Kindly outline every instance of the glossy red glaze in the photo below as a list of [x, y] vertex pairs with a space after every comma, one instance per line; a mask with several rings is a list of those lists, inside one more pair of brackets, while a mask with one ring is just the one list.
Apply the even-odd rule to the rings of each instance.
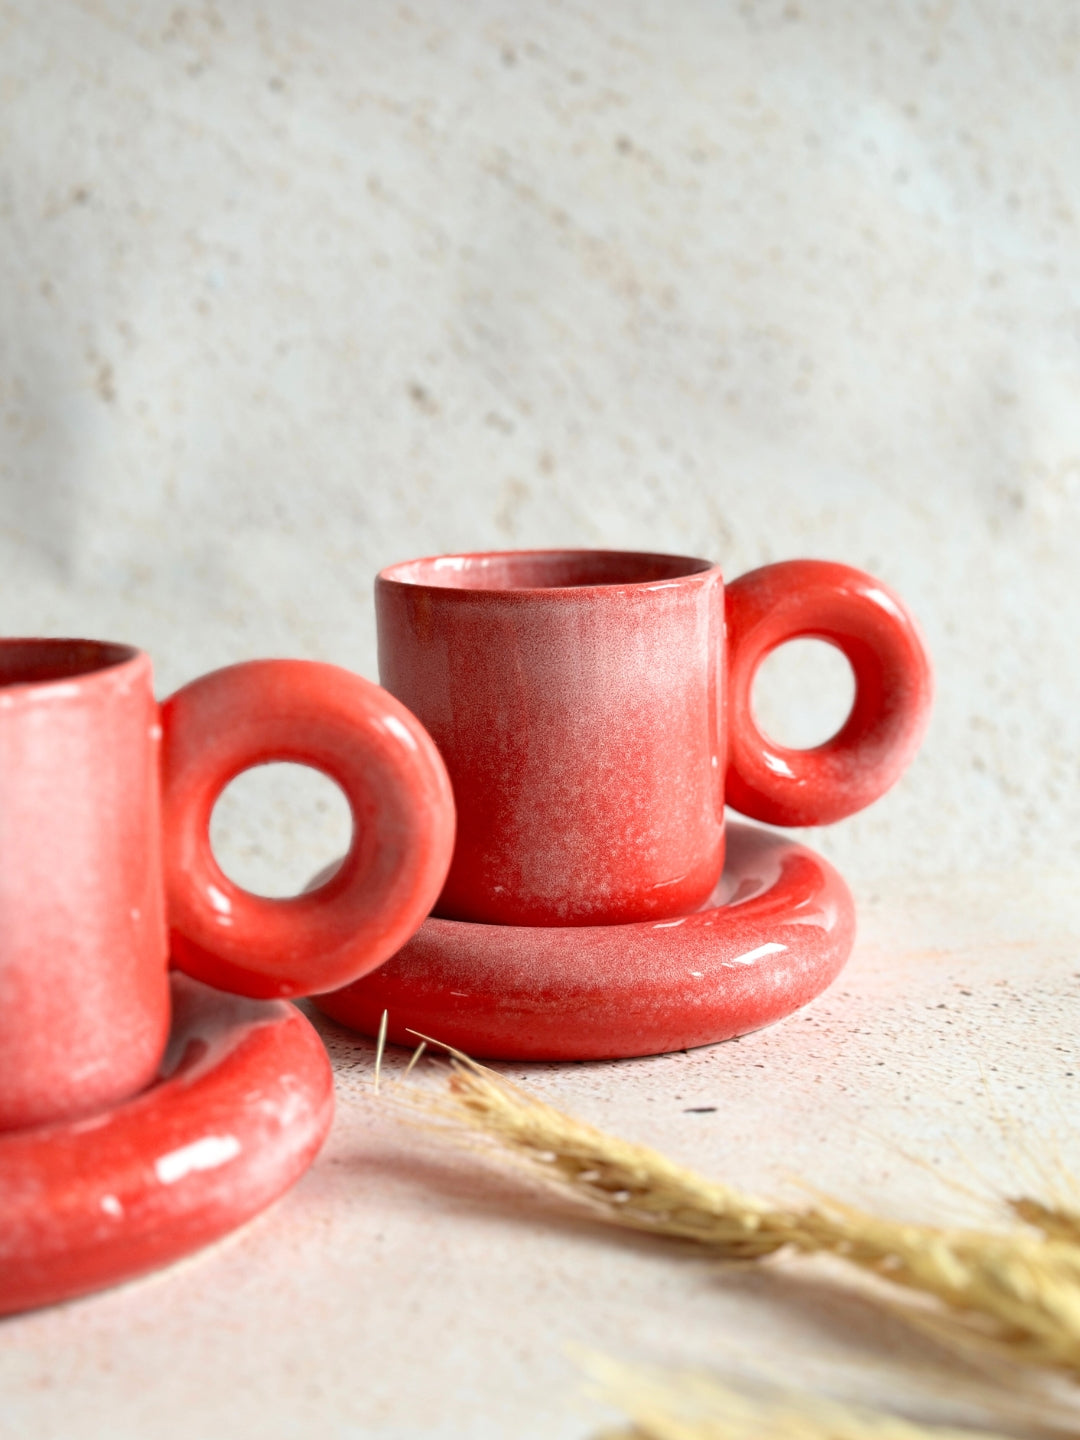
[[[888, 791], [912, 759], [924, 735], [932, 702], [932, 678], [928, 654], [914, 619], [897, 595], [870, 575], [841, 564], [798, 559], [766, 566], [741, 577], [728, 587], [726, 599], [729, 656], [728, 693], [731, 718], [726, 800], [736, 809], [768, 823], [787, 826], [829, 824], [862, 809]], [[848, 657], [857, 685], [851, 712], [837, 735], [809, 751], [781, 747], [763, 735], [754, 722], [750, 699], [755, 671], [768, 653], [794, 637], [813, 637], [833, 644]]]
[[374, 1036], [386, 1010], [389, 1038], [400, 1045], [416, 1045], [416, 1031], [480, 1057], [510, 1060], [588, 1060], [655, 1054], [717, 1042], [768, 1025], [808, 1003], [836, 977], [850, 953], [854, 937], [854, 906], [848, 889], [834, 868], [807, 848], [772, 832], [731, 824], [724, 877], [709, 907], [681, 918], [610, 926], [566, 927], [509, 927], [430, 918], [404, 949], [378, 971], [331, 995], [315, 997], [317, 1005], [337, 1021]]
[[161, 882], [158, 761], [160, 729], [147, 656], [122, 646], [63, 640], [0, 640], [0, 1130], [91, 1112], [126, 1098], [154, 1078], [169, 1025], [165, 922]]
[[327, 1133], [333, 1113], [333, 1076], [324, 1048], [308, 1021], [291, 1004], [230, 998], [179, 975], [173, 978], [174, 1020], [161, 1081], [135, 1098], [93, 1118], [0, 1135], [0, 1315], [59, 1301], [123, 1281], [184, 1256], [235, 1228], [278, 1198], [308, 1167]]
[[[188, 973], [227, 990], [262, 998], [313, 993], [369, 972], [402, 946], [431, 909], [446, 873], [454, 838], [454, 807], [447, 773], [434, 745], [414, 716], [378, 686], [338, 667], [309, 661], [254, 661], [217, 671], [180, 690], [163, 707], [164, 862], [174, 964]], [[291, 761], [319, 768], [342, 787], [353, 813], [355, 838], [339, 870], [316, 891], [285, 900], [265, 899], [242, 889], [226, 877], [214, 858], [209, 839], [210, 815], [221, 790], [240, 770], [271, 761]]]
[[[722, 869], [725, 773], [729, 802], [757, 819], [812, 825], [849, 814], [887, 789], [910, 758], [924, 729], [930, 696], [929, 665], [914, 623], [898, 599], [872, 578], [848, 567], [804, 561], [764, 568], [725, 588], [717, 566], [688, 557], [596, 551], [525, 551], [439, 557], [402, 563], [382, 572], [375, 584], [382, 682], [420, 718], [433, 737], [450, 771], [458, 810], [458, 842], [436, 913], [443, 917], [506, 925], [578, 926], [671, 917], [705, 902]], [[763, 737], [752, 719], [750, 694], [754, 671], [771, 648], [802, 635], [817, 635], [842, 647], [856, 669], [857, 695], [852, 715], [836, 739], [812, 752], [786, 751]]]

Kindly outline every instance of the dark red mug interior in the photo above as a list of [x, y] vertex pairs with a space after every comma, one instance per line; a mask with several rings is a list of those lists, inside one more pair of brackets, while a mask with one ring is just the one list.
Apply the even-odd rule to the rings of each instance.
[[540, 550], [496, 552], [443, 556], [407, 561], [386, 568], [380, 578], [386, 581], [448, 589], [519, 591], [645, 584], [687, 577], [714, 569], [710, 561], [695, 558], [652, 553], [593, 550]]
[[75, 679], [131, 661], [139, 653], [130, 647], [114, 643], [69, 639], [0, 639], [0, 687]]

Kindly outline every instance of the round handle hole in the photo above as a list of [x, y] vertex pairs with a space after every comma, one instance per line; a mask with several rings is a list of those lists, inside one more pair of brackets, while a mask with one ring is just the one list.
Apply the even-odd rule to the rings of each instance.
[[313, 875], [339, 860], [352, 843], [353, 821], [350, 805], [338, 785], [322, 772], [300, 764], [277, 762], [248, 769], [233, 779], [218, 798], [211, 817], [210, 836], [213, 852], [223, 872], [236, 884], [259, 896], [281, 899], [294, 896], [306, 889]]
[[781, 645], [765, 657], [755, 676], [752, 698], [754, 720], [761, 732], [781, 747], [793, 749], [811, 749], [828, 741], [841, 729], [851, 712], [855, 696], [855, 677], [846, 656], [830, 642], [812, 638], [798, 638]]

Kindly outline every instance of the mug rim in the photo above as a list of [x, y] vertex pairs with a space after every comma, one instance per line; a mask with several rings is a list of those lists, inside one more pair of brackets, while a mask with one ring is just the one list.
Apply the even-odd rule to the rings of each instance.
[[[560, 547], [556, 546], [453, 553], [422, 557], [396, 562], [380, 570], [376, 577], [376, 585], [393, 586], [404, 591], [427, 591], [444, 596], [474, 597], [478, 596], [565, 597], [625, 590], [644, 591], [702, 580], [720, 573], [720, 568], [714, 561], [664, 552], [585, 547]], [[672, 565], [671, 573], [638, 578], [599, 579], [564, 585], [483, 585], [448, 583], [435, 577], [441, 571], [448, 575], [466, 573], [469, 562], [490, 562], [494, 561], [583, 560], [587, 558], [621, 561], [642, 568], [650, 562]]]
[[[128, 666], [139, 667], [148, 663], [148, 657], [137, 647], [122, 643], [73, 637], [7, 637], [0, 637], [0, 697], [10, 697], [27, 692], [104, 680]], [[46, 673], [34, 673], [35, 668]]]

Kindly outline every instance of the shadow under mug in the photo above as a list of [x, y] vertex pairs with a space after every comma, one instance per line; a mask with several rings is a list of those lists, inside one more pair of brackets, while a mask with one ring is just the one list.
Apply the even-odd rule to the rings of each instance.
[[[752, 818], [784, 826], [827, 824], [865, 807], [890, 787], [913, 756], [928, 720], [932, 686], [928, 657], [914, 620], [898, 597], [870, 575], [840, 564], [803, 560], [763, 566], [725, 588], [720, 569], [706, 559], [610, 551], [541, 550], [454, 555], [402, 562], [381, 572], [376, 581], [380, 680], [425, 724], [447, 765], [457, 807], [457, 841], [436, 914], [448, 918], [513, 925], [609, 924], [679, 916], [704, 904], [723, 870], [725, 801]], [[772, 649], [797, 637], [815, 637], [839, 647], [852, 665], [857, 686], [851, 713], [835, 737], [810, 751], [791, 750], [764, 737], [752, 716], [751, 691], [756, 668]]]
[[[195, 977], [227, 990], [258, 997], [299, 995], [335, 988], [373, 969], [404, 944], [426, 916], [443, 883], [453, 844], [454, 814], [448, 777], [433, 744], [411, 714], [379, 687], [336, 666], [304, 661], [255, 661], [212, 672], [157, 706], [148, 656], [123, 645], [73, 640], [1, 640], [0, 645], [0, 1130], [98, 1111], [135, 1093], [154, 1078], [166, 1043], [169, 1021], [167, 958]], [[341, 785], [353, 813], [354, 841], [342, 865], [319, 890], [282, 901], [259, 897], [236, 886], [218, 867], [208, 839], [211, 811], [222, 789], [246, 767], [281, 760], [314, 766]]]

